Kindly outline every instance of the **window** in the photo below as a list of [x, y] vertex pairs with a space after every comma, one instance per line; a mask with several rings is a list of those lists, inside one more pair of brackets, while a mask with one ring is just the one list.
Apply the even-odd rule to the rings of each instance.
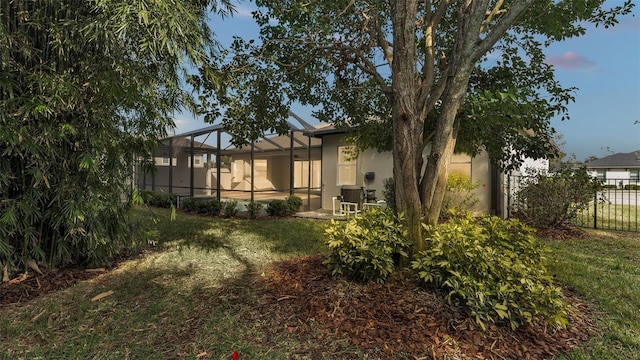
[[602, 181], [606, 180], [606, 171], [604, 170], [597, 170], [597, 179]]
[[[294, 162], [294, 188], [305, 188], [309, 187], [309, 161], [305, 160], [298, 160]], [[311, 188], [320, 188], [321, 181], [320, 177], [321, 161], [319, 160], [311, 160]]]
[[[203, 156], [201, 155], [195, 155], [194, 158], [194, 168], [200, 168], [204, 167], [203, 162]], [[187, 160], [188, 167], [192, 166], [191, 165], [191, 157], [189, 156]]]
[[337, 181], [337, 185], [356, 185], [356, 167], [355, 148], [352, 146], [338, 146], [338, 158]]
[[[158, 166], [169, 166], [170, 164], [170, 159], [167, 157], [156, 157], [155, 160], [155, 165]], [[175, 167], [177, 166], [177, 158], [173, 158], [172, 166]]]
[[634, 169], [630, 170], [630, 181], [635, 182], [636, 182], [640, 181], [640, 170], [637, 170]]

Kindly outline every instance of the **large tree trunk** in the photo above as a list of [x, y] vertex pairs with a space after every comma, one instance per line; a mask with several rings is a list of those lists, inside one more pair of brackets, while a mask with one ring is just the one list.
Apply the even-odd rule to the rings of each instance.
[[420, 182], [420, 192], [423, 199], [423, 210], [426, 223], [433, 225], [437, 224], [446, 190], [449, 166], [455, 148], [458, 130], [457, 114], [464, 101], [468, 87], [469, 79], [478, 56], [476, 52], [479, 39], [479, 31], [489, 1], [483, 0], [474, 1], [468, 0], [460, 6], [458, 13], [458, 29], [453, 53], [453, 58], [449, 59], [445, 91], [442, 98], [442, 110], [438, 119], [435, 133], [432, 140], [431, 147], [424, 174]]
[[450, 94], [445, 95], [444, 99], [447, 105], [441, 114], [426, 165], [425, 172], [420, 184], [421, 192], [423, 199], [423, 210], [425, 217], [425, 223], [433, 225], [437, 224], [445, 195], [447, 183], [450, 162], [455, 148], [457, 137], [459, 121], [456, 119], [458, 111], [464, 99], [467, 87], [467, 83], [462, 79], [457, 80], [453, 79], [454, 84]]
[[[470, 76], [476, 63], [503, 35], [520, 14], [531, 4], [534, 0], [514, 0], [510, 5], [510, 11], [501, 15], [501, 19], [481, 38], [490, 0], [466, 0], [459, 3], [456, 42], [444, 75], [446, 83], [441, 99], [442, 108], [432, 141], [425, 171], [421, 174], [423, 161], [422, 157], [424, 117], [428, 95], [418, 98], [415, 39], [417, 6], [417, 0], [390, 0], [393, 26], [393, 45], [392, 78], [393, 105], [392, 109], [394, 144], [394, 172], [396, 192], [396, 204], [399, 212], [404, 212], [410, 239], [414, 245], [413, 251], [421, 251], [425, 246], [421, 233], [421, 223], [437, 224], [445, 194], [450, 161], [454, 151], [458, 132], [457, 114], [465, 99]], [[497, 13], [502, 5], [498, 3], [491, 13]], [[427, 67], [436, 65], [425, 63]]]
[[417, 9], [417, 0], [390, 0], [394, 26], [393, 41], [392, 83], [393, 95], [393, 108], [392, 112], [394, 144], [393, 159], [396, 201], [397, 211], [405, 213], [405, 224], [409, 232], [409, 237], [414, 245], [414, 251], [422, 251], [424, 243], [421, 234], [421, 221], [422, 209], [418, 184], [422, 162], [421, 149], [423, 126], [423, 121], [416, 110], [416, 74], [415, 59], [416, 55], [415, 40], [415, 25]]

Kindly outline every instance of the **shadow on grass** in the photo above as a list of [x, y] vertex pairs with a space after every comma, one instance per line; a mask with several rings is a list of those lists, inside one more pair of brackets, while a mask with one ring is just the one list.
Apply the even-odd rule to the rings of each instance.
[[[146, 267], [141, 263], [105, 275], [62, 292], [56, 293], [5, 313], [0, 323], [2, 329], [0, 337], [14, 340], [0, 342], [0, 352], [7, 358], [87, 359], [91, 358], [120, 359], [128, 358], [151, 359], [226, 358], [233, 351], [240, 349], [246, 354], [255, 354], [259, 359], [261, 351], [244, 338], [260, 336], [252, 333], [251, 323], [245, 320], [250, 310], [255, 307], [256, 298], [245, 276], [250, 270], [243, 272], [242, 276], [221, 281], [216, 288], [202, 282], [192, 282], [192, 276], [200, 270], [187, 264], [161, 267]], [[90, 301], [94, 296], [106, 293], [112, 294], [97, 301]]]
[[195, 247], [201, 250], [208, 251], [216, 250], [220, 248], [256, 246], [262, 248], [266, 247], [269, 251], [282, 256], [304, 255], [318, 253], [326, 253], [328, 250], [323, 241], [324, 229], [328, 226], [328, 222], [319, 220], [297, 219], [292, 218], [271, 220], [226, 219], [194, 215], [177, 212], [175, 218], [171, 219], [170, 211], [165, 209], [149, 208], [141, 208], [134, 211], [133, 221], [137, 224], [147, 241], [163, 246], [170, 246], [179, 245], [187, 247]]
[[[326, 223], [301, 219], [257, 220], [208, 218], [180, 213], [172, 220], [170, 210], [141, 208], [132, 212], [131, 221], [139, 230], [139, 240], [154, 243], [161, 251], [124, 263], [117, 269], [94, 279], [14, 308], [0, 319], [0, 352], [9, 358], [115, 358], [211, 359], [227, 358], [236, 350], [246, 359], [289, 359], [300, 348], [309, 345], [299, 343], [294, 334], [282, 331], [281, 335], [268, 337], [259, 330], [270, 320], [262, 311], [261, 301], [255, 285], [261, 268], [277, 259], [326, 251], [321, 237]], [[97, 301], [90, 300], [99, 294], [110, 294]]]

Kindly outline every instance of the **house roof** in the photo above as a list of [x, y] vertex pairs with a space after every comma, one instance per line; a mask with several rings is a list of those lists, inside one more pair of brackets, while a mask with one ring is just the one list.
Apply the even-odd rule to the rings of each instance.
[[[277, 135], [279, 136], [265, 137], [260, 140], [254, 142], [254, 150], [260, 152], [268, 152], [289, 150], [291, 147], [291, 137], [288, 135]], [[306, 134], [300, 131], [293, 131], [293, 149], [309, 148], [309, 144], [311, 148], [317, 148], [321, 147], [322, 143], [321, 139], [311, 138], [309, 139]], [[225, 154], [236, 153], [245, 153], [250, 152], [251, 147], [249, 144], [244, 146], [225, 150]]]
[[305, 135], [318, 138], [322, 138], [323, 136], [330, 135], [347, 133], [348, 130], [341, 128], [336, 128], [335, 124], [329, 123], [321, 123], [313, 129], [308, 129], [304, 131]]
[[[312, 138], [309, 142], [307, 131], [313, 131], [317, 128], [310, 124], [293, 112], [289, 111], [288, 116], [287, 123], [290, 130], [288, 135], [271, 136], [263, 134], [260, 139], [254, 142], [254, 151], [261, 152], [268, 152], [288, 150], [291, 146], [291, 138], [289, 134], [293, 134], [293, 149], [307, 149], [311, 144], [311, 148], [320, 147], [323, 142], [319, 139]], [[155, 155], [168, 156], [170, 143], [175, 154], [180, 151], [191, 152], [191, 139], [198, 136], [207, 135], [207, 137], [212, 133], [216, 132], [221, 133], [226, 133], [225, 127], [220, 124], [213, 125], [171, 136], [165, 138], [160, 140], [160, 144], [154, 151]], [[202, 142], [194, 141], [194, 153], [211, 153], [216, 151], [217, 147], [206, 144]], [[239, 147], [228, 147], [221, 149], [221, 154], [226, 155], [234, 153], [247, 153], [251, 151], [251, 145], [246, 145]]]
[[[191, 146], [191, 139], [186, 137], [176, 137], [172, 137], [160, 140], [160, 144], [156, 148], [154, 151], [154, 156], [169, 156], [169, 148], [172, 147], [174, 155], [182, 151], [186, 152], [190, 152]], [[193, 142], [194, 148], [194, 153], [197, 154], [207, 153], [211, 153], [216, 151], [216, 147], [201, 142], [195, 141]]]
[[587, 168], [640, 168], [640, 150], [628, 153], [619, 153], [599, 159], [591, 161], [585, 164]]

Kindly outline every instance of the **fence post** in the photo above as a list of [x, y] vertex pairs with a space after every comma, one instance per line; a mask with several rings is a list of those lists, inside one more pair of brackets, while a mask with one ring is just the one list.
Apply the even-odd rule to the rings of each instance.
[[597, 229], [597, 206], [598, 200], [597, 191], [598, 190], [594, 191], [594, 213], [593, 217], [594, 223], [594, 229]]

